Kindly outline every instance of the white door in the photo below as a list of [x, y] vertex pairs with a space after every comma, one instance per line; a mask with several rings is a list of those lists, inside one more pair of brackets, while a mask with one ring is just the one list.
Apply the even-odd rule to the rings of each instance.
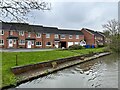
[[9, 46], [9, 47], [13, 47], [13, 40], [11, 39], [8, 40]]
[[55, 45], [56, 48], [58, 48], [58, 42], [56, 42]]
[[68, 47], [74, 44], [73, 43], [73, 42], [68, 42]]
[[31, 48], [31, 41], [28, 41], [27, 44], [27, 48]]

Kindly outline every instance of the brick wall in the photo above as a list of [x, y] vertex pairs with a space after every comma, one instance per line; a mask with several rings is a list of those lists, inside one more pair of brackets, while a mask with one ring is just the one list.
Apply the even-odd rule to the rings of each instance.
[[[33, 41], [34, 41], [34, 43], [34, 45], [31, 45], [31, 48], [54, 48], [56, 43], [55, 40], [55, 34], [53, 33], [50, 34], [50, 38], [46, 38], [46, 34], [45, 33], [41, 33], [41, 37], [39, 38], [36, 37], [36, 33], [34, 32], [30, 32], [30, 33], [30, 37], [28, 37], [28, 34], [29, 32], [25, 32], [24, 30], [24, 35], [22, 36], [23, 35], [19, 35], [19, 31], [13, 31], [12, 37], [13, 36], [18, 37], [18, 41], [17, 39], [13, 39], [13, 48], [27, 48], [28, 42], [29, 40], [28, 40], [26, 40], [24, 39], [28, 38], [34, 38], [35, 40], [36, 41], [32, 40], [31, 40], [29, 41]], [[66, 42], [66, 48], [68, 46], [68, 42], [73, 42], [74, 45], [76, 41], [77, 42], [81, 42], [79, 41], [84, 40], [84, 35], [79, 35], [79, 39], [76, 39], [76, 35], [72, 35], [72, 37], [70, 40], [69, 35], [66, 34], [65, 37], [66, 35], [65, 39], [61, 39], [60, 35], [58, 33], [59, 37], [59, 42], [57, 42], [58, 44], [58, 46], [60, 46], [60, 42]], [[0, 36], [4, 39], [4, 46], [0, 46], [0, 48], [10, 48], [8, 46], [8, 42], [7, 38], [10, 34], [9, 29], [8, 31], [4, 31], [4, 35]], [[19, 44], [20, 40], [24, 40], [26, 41], [24, 42], [26, 43], [21, 45], [20, 42]], [[36, 42], [40, 42], [43, 44], [39, 46], [36, 46]], [[51, 42], [51, 45], [50, 46], [46, 45], [47, 42]], [[14, 40], [16, 40], [16, 43], [14, 43]]]
[[95, 45], [95, 39], [94, 34], [91, 33], [86, 30], [82, 29], [81, 31], [84, 35], [85, 40], [87, 45]]

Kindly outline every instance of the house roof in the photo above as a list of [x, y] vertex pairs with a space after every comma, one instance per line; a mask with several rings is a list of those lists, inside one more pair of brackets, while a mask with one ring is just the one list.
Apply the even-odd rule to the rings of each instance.
[[71, 35], [75, 34], [82, 35], [84, 34], [79, 30], [71, 30], [63, 29], [59, 29], [56, 27], [47, 27], [40, 25], [30, 25], [26, 23], [12, 23], [14, 22], [10, 23], [6, 22], [2, 22], [2, 30], [18, 30], [16, 31], [22, 30], [26, 31], [30, 32], [28, 31], [33, 32], [47, 33], [63, 34], [73, 34]]
[[54, 33], [59, 34], [58, 28], [54, 27], [43, 27], [44, 31], [44, 33]]
[[75, 35], [73, 34], [79, 35], [83, 35], [83, 33], [79, 30], [71, 30], [63, 29], [59, 29], [59, 33], [62, 34], [68, 34]]
[[[95, 35], [95, 36], [101, 37], [102, 36], [103, 37], [103, 35], [101, 35], [102, 34], [102, 32], [94, 31], [95, 30], [87, 29], [87, 28], [84, 28], [86, 30]], [[100, 34], [101, 33], [101, 34]]]
[[11, 22], [13, 23], [4, 22], [0, 22], [2, 25], [2, 29], [5, 30], [27, 30], [29, 28], [27, 23], [17, 23]]

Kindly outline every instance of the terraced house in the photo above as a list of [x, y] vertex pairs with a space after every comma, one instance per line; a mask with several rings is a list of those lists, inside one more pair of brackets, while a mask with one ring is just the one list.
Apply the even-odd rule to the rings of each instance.
[[81, 32], [84, 34], [84, 38], [86, 42], [86, 44], [92, 46], [93, 44], [96, 48], [98, 45], [104, 45], [106, 40], [106, 39], [105, 35], [101, 32], [96, 31], [85, 28], [82, 28]]
[[82, 45], [82, 46], [87, 44], [86, 43], [84, 40], [84, 34], [79, 30], [71, 30], [59, 29], [55, 27], [46, 27], [39, 25], [30, 25], [26, 23], [12, 23], [2, 22], [2, 27], [0, 31], [0, 48], [62, 48], [62, 47], [66, 48], [70, 46], [75, 44]]

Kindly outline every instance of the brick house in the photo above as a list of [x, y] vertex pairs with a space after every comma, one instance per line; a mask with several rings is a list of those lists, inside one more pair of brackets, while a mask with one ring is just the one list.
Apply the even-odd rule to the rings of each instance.
[[96, 48], [98, 45], [104, 45], [105, 43], [105, 35], [101, 32], [94, 31], [86, 28], [82, 28], [81, 31], [84, 35], [84, 38], [86, 42], [86, 44], [92, 46], [93, 44]]
[[46, 27], [39, 25], [30, 25], [26, 23], [10, 23], [2, 22], [2, 29], [0, 31], [0, 48], [56, 48], [54, 47], [59, 48], [65, 47], [66, 48], [70, 46], [71, 45], [77, 44], [82, 45], [81, 43], [84, 41], [84, 34], [79, 30], [69, 30], [59, 29], [55, 27]]

